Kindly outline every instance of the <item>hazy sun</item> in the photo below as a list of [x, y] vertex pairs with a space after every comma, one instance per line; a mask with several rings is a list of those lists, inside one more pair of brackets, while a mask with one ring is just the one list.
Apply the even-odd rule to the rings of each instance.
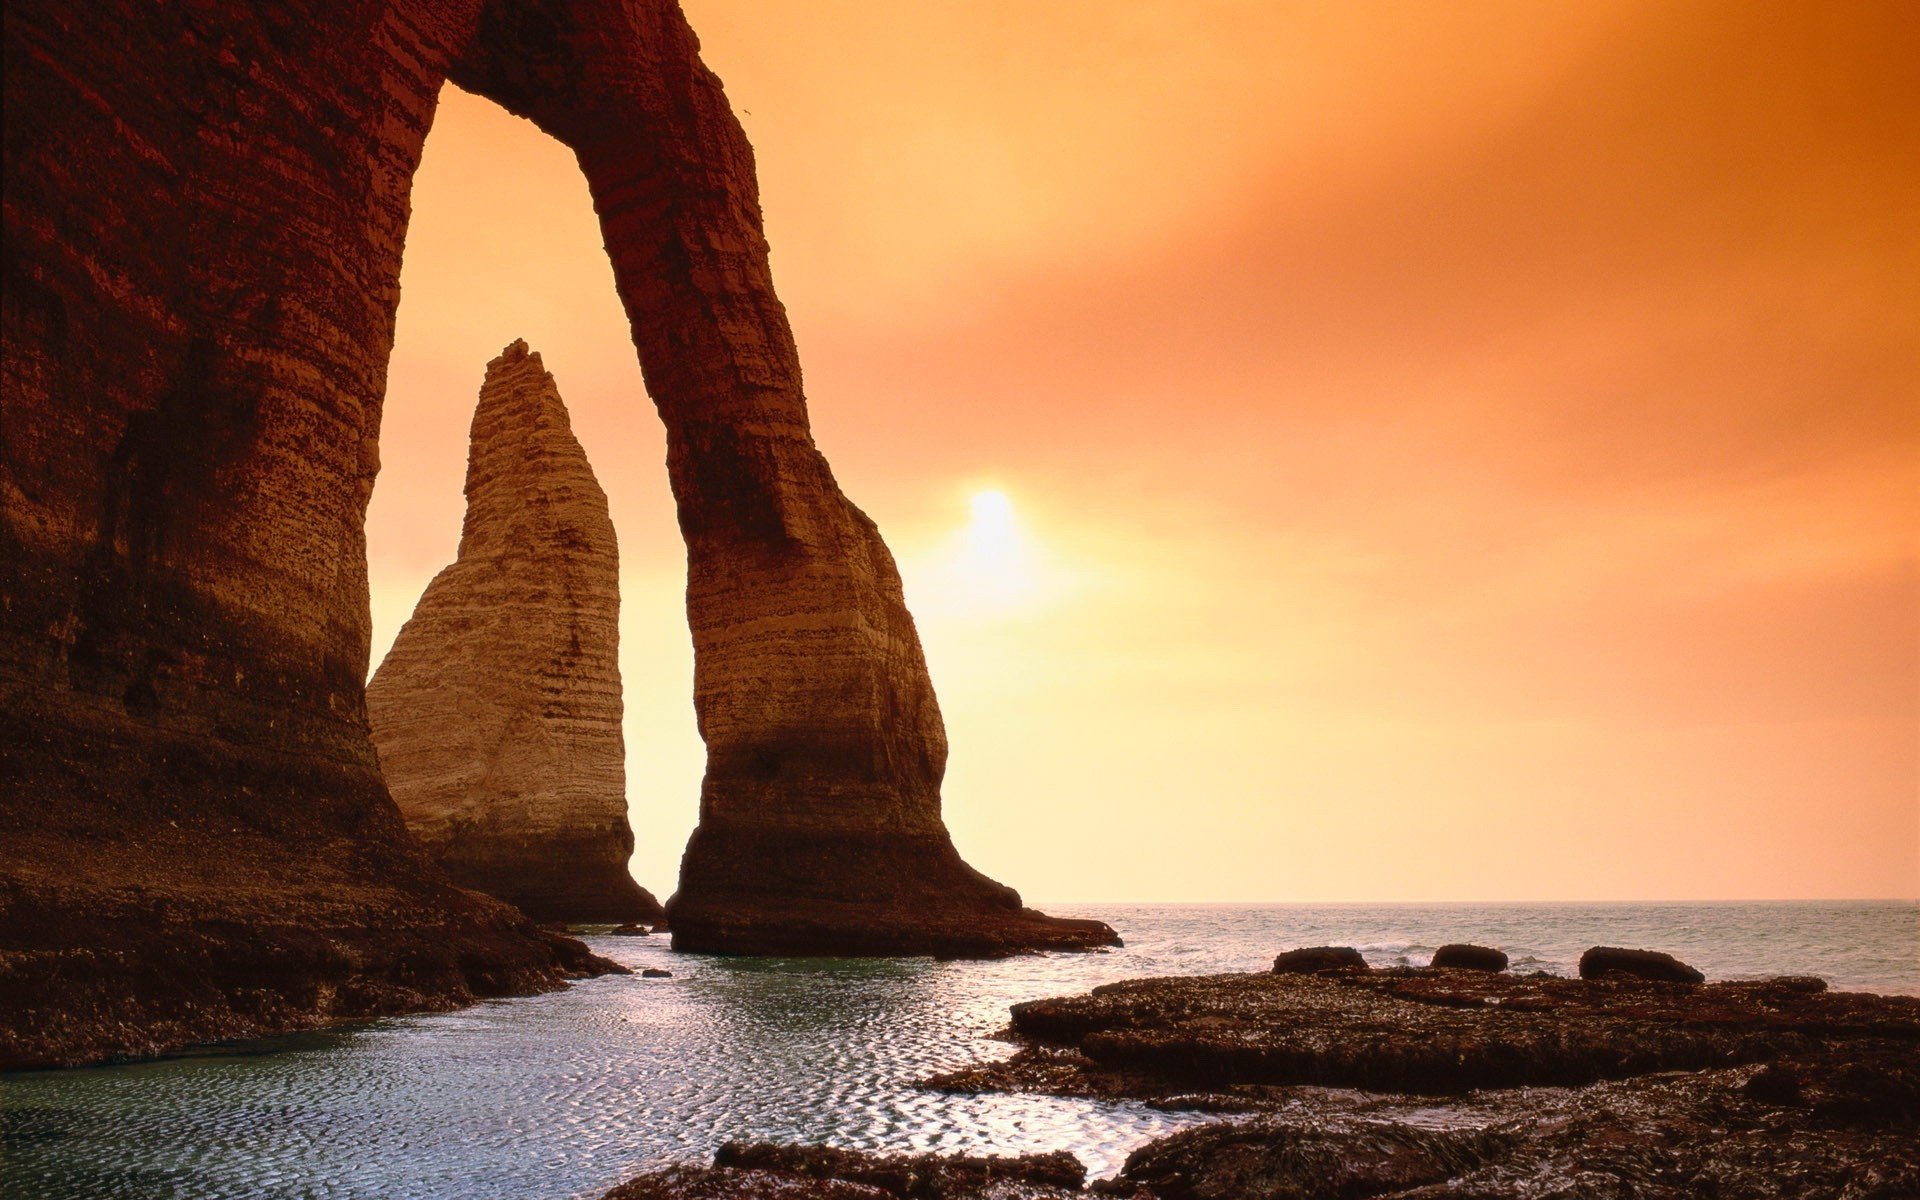
[[956, 582], [961, 585], [962, 594], [979, 606], [990, 608], [1006, 608], [1031, 597], [1036, 585], [1033, 549], [1010, 497], [997, 488], [975, 490], [968, 499], [971, 519], [962, 534]]
[[968, 520], [918, 553], [907, 553], [902, 561], [917, 615], [964, 620], [1007, 617], [1034, 610], [1059, 590], [1060, 571], [1010, 494], [998, 486], [974, 486], [962, 489]]

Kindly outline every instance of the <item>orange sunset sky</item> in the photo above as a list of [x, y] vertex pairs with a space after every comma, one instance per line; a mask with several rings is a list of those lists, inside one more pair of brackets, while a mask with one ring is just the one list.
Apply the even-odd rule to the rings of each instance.
[[[776, 281], [796, 328], [817, 437], [847, 493], [878, 521], [899, 559], [949, 727], [946, 819], [964, 856], [1033, 899], [1354, 900], [1912, 897], [1920, 893], [1920, 102], [1920, 8], [1902, 3], [1302, 3], [1277, 0], [689, 0], [685, 8], [756, 149]], [[376, 661], [459, 538], [467, 424], [486, 361], [517, 336], [544, 354], [612, 504], [623, 556], [623, 656], [635, 875], [664, 897], [695, 819], [701, 758], [662, 430], [645, 395], [584, 183], [567, 150], [486, 102], [448, 88], [418, 175], [369, 538]]]

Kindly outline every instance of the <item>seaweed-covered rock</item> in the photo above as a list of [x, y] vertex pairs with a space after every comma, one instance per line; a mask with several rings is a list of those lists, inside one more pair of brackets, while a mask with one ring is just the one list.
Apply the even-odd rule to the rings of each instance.
[[1396, 970], [1302, 975], [1247, 974], [1138, 980], [1102, 986], [1083, 996], [1033, 1001], [1012, 1007], [1012, 1033], [1028, 1044], [1011, 1059], [940, 1077], [935, 1085], [956, 1090], [1020, 1089], [1150, 1098], [1248, 1085], [1312, 1085], [1433, 1094], [1529, 1085], [1579, 1085], [1653, 1072], [1756, 1063], [1829, 1046], [1881, 1040], [1920, 1042], [1920, 998], [1816, 992], [1768, 981], [1679, 986], [1616, 976], [1594, 981], [1477, 972]]
[[603, 1200], [899, 1200], [893, 1193], [861, 1184], [750, 1170], [675, 1166], [647, 1172], [618, 1186], [604, 1195]]
[[711, 1168], [673, 1168], [638, 1177], [609, 1193], [603, 1200], [992, 1200], [1046, 1200], [1078, 1194], [1086, 1177], [1083, 1164], [1065, 1152], [1022, 1156], [994, 1156], [923, 1154], [875, 1154], [821, 1146], [727, 1143], [717, 1151]]
[[1509, 964], [1509, 956], [1503, 951], [1495, 948], [1463, 943], [1442, 945], [1435, 951], [1430, 964], [1436, 969], [1472, 970], [1490, 972], [1498, 972], [1506, 970]]
[[[1896, 1200], [1920, 1194], [1920, 1134], [1910, 1109], [1887, 1105], [1882, 1115], [1839, 1123], [1804, 1101], [1785, 1105], [1757, 1093], [1753, 1082], [1779, 1073], [1771, 1066], [1654, 1074], [1572, 1091], [1556, 1089], [1487, 1092], [1443, 1102], [1390, 1096], [1354, 1103], [1326, 1095], [1293, 1100], [1279, 1111], [1241, 1122], [1205, 1125], [1158, 1140], [1133, 1153], [1119, 1177], [1094, 1189], [1131, 1200], [1278, 1200], [1362, 1197], [1399, 1200], [1692, 1200], [1706, 1195], [1750, 1200]], [[1853, 1048], [1853, 1065], [1884, 1081], [1912, 1072], [1916, 1046], [1882, 1041]], [[1816, 1057], [1782, 1065], [1813, 1080], [1829, 1080], [1847, 1073], [1843, 1065]]]
[[1579, 961], [1578, 972], [1581, 979], [1598, 979], [1610, 974], [1619, 974], [1652, 981], [1688, 984], [1704, 983], [1704, 974], [1667, 953], [1642, 949], [1596, 946], [1586, 951]]
[[1337, 1121], [1311, 1123], [1291, 1118], [1257, 1117], [1249, 1121], [1212, 1123], [1158, 1139], [1130, 1155], [1111, 1192], [1127, 1197], [1144, 1190], [1155, 1200], [1225, 1200], [1230, 1197], [1259, 1197], [1263, 1200], [1321, 1200], [1326, 1197], [1371, 1197], [1450, 1180], [1481, 1165], [1495, 1141], [1471, 1132], [1432, 1130], [1401, 1124]]
[[1341, 970], [1366, 970], [1369, 966], [1359, 951], [1352, 947], [1338, 947], [1325, 946], [1292, 949], [1276, 956], [1272, 970], [1276, 974], [1299, 973], [1312, 973]]
[[1312, 975], [1239, 975], [1137, 980], [1014, 1007], [1012, 1033], [1027, 1044], [1010, 1059], [933, 1079], [928, 1086], [959, 1091], [1022, 1090], [1107, 1099], [1137, 1099], [1167, 1109], [1240, 1114], [1240, 1119], [1189, 1128], [1139, 1148], [1119, 1176], [1089, 1190], [1129, 1200], [1233, 1200], [1324, 1197], [1410, 1200], [1687, 1200], [1704, 1195], [1759, 1200], [1903, 1200], [1920, 1194], [1920, 998], [1828, 992], [1800, 978], [1693, 986], [1612, 976], [1596, 981], [1469, 971], [1401, 969]]

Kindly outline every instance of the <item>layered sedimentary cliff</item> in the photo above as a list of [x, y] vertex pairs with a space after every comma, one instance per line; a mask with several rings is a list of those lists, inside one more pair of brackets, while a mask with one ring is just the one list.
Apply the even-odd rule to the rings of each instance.
[[456, 887], [407, 834], [378, 772], [361, 698], [369, 648], [363, 514], [377, 465], [376, 440], [411, 175], [448, 62], [475, 38], [480, 5], [349, 4], [155, 5], [123, 0], [25, 0], [6, 8], [4, 266], [0, 423], [0, 1065], [66, 1062], [552, 987], [569, 973], [610, 967], [503, 904]]
[[[99, 0], [19, 0], [5, 19], [4, 349], [0, 357], [0, 972], [0, 1028], [23, 1029], [53, 1058], [322, 1018], [359, 982], [395, 1007], [552, 982], [565, 957], [506, 910], [454, 890], [409, 839], [379, 774], [363, 708], [369, 634], [363, 520], [372, 482], [412, 177], [441, 86], [450, 79], [532, 120], [572, 148], [586, 175], [651, 395], [668, 429], [669, 471], [688, 548], [697, 709], [710, 754], [699, 830], [682, 869], [679, 937], [705, 949], [992, 950], [1104, 940], [1103, 925], [1049, 922], [959, 862], [937, 813], [945, 738], [896, 571], [874, 525], [845, 499], [812, 441], [791, 332], [770, 281], [750, 149], [677, 6], [665, 0], [294, 0], [222, 7]], [[146, 1002], [135, 974], [202, 983], [216, 1000]], [[76, 1003], [112, 1011], [87, 1035], [45, 1024]], [[106, 955], [84, 983], [59, 965], [74, 953]], [[204, 935], [235, 949], [202, 961], [182, 951]], [[272, 980], [248, 963], [277, 954]]]
[[627, 872], [634, 841], [627, 819], [618, 646], [618, 552], [606, 498], [577, 439], [553, 378], [522, 341], [489, 364], [472, 425], [466, 491], [468, 506], [457, 559], [433, 580], [367, 688], [367, 708], [384, 778], [408, 825], [457, 882], [509, 901], [537, 919], [581, 922], [655, 921], [662, 908]]

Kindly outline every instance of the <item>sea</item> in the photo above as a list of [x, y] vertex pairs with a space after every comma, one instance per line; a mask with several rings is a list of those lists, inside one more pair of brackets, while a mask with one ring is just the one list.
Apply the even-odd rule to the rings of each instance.
[[600, 977], [550, 994], [253, 1042], [225, 1044], [143, 1062], [0, 1076], [0, 1197], [39, 1200], [164, 1197], [197, 1200], [504, 1200], [592, 1198], [652, 1165], [706, 1161], [725, 1140], [824, 1143], [867, 1150], [1013, 1153], [1069, 1149], [1098, 1177], [1116, 1172], [1137, 1146], [1202, 1118], [1134, 1105], [1031, 1096], [945, 1096], [915, 1086], [927, 1076], [1012, 1052], [999, 1033], [1012, 1003], [1144, 976], [1264, 970], [1278, 951], [1314, 944], [1356, 945], [1373, 965], [1423, 965], [1439, 944], [1466, 940], [1507, 949], [1515, 970], [1571, 974], [1582, 950], [1596, 944], [1665, 949], [1717, 979], [1816, 974], [1838, 989], [1920, 994], [1920, 902], [1351, 905], [1054, 905], [1051, 912], [1108, 920], [1127, 942], [1109, 953], [1041, 955], [986, 962], [730, 958], [672, 953], [666, 939], [587, 935], [594, 949], [633, 968], [666, 968], [672, 978]]

